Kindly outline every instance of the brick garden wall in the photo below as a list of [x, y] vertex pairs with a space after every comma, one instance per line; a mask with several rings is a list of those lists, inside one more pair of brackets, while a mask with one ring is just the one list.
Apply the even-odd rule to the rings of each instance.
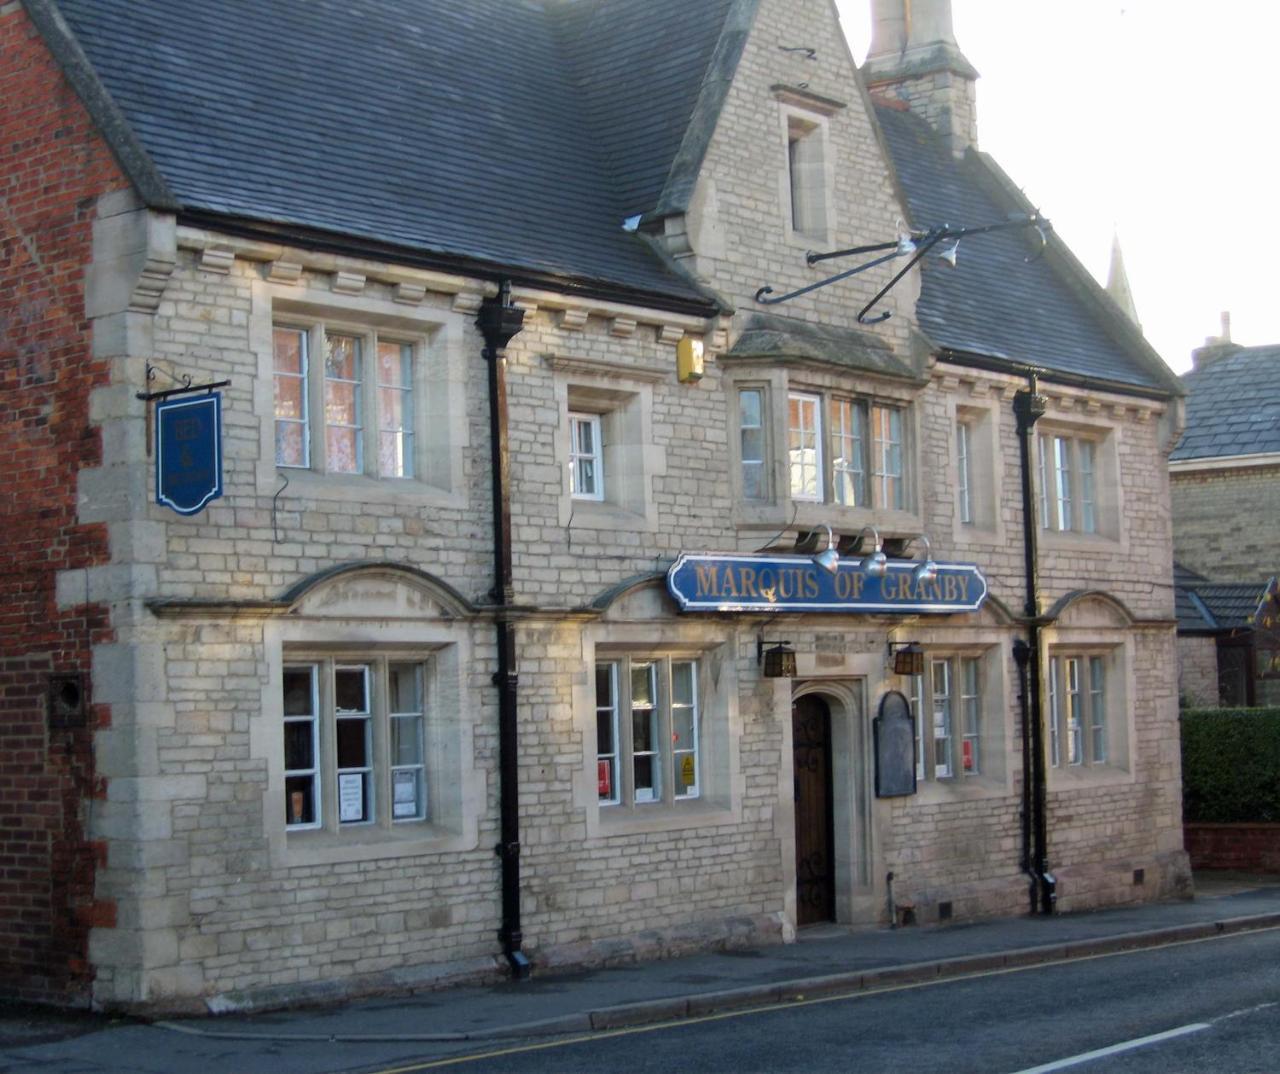
[[[106, 533], [102, 527], [77, 525], [77, 472], [100, 458], [99, 434], [88, 423], [88, 392], [106, 378], [106, 364], [92, 359], [82, 296], [96, 196], [126, 182], [20, 5], [0, 2], [0, 270], [0, 607], [0, 992], [31, 998], [84, 999], [92, 972], [85, 955], [89, 927], [113, 918], [113, 906], [94, 903], [94, 876], [98, 851], [86, 837], [83, 811], [95, 788], [90, 726], [50, 732], [46, 726], [45, 703], [49, 673], [88, 672], [90, 646], [109, 634], [106, 607], [88, 604], [57, 610], [54, 599], [55, 571], [91, 566], [106, 561]], [[105, 709], [90, 709], [88, 724], [109, 718]]]

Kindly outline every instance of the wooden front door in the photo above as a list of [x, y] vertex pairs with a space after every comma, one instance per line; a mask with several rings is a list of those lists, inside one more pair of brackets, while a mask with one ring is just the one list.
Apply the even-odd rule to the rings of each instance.
[[833, 839], [830, 709], [820, 697], [809, 695], [795, 700], [792, 713], [797, 893], [797, 924], [801, 925], [834, 920], [835, 885]]

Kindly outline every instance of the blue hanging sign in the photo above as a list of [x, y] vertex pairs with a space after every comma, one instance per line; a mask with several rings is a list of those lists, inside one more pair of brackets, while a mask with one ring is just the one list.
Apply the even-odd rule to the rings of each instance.
[[858, 560], [841, 561], [834, 573], [826, 572], [806, 556], [706, 555], [681, 554], [667, 573], [668, 589], [683, 611], [745, 612], [750, 611], [852, 613], [957, 613], [978, 610], [987, 595], [987, 582], [975, 564], [938, 564], [936, 577], [926, 582], [916, 579], [917, 561], [889, 562], [884, 577], [871, 576]]
[[221, 443], [222, 433], [220, 393], [211, 392], [203, 396], [163, 399], [156, 402], [156, 501], [183, 515], [197, 514], [212, 500], [223, 495]]

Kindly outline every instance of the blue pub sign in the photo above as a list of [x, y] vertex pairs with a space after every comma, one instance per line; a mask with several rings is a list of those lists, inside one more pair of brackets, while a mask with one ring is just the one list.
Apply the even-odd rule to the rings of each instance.
[[223, 495], [221, 443], [222, 433], [220, 393], [211, 392], [203, 396], [159, 400], [156, 405], [156, 501], [183, 515], [197, 514], [212, 500]]
[[913, 561], [888, 562], [884, 576], [876, 577], [864, 569], [860, 561], [842, 560], [834, 573], [824, 571], [808, 556], [704, 555], [683, 553], [667, 572], [668, 589], [683, 611], [745, 612], [750, 611], [841, 613], [958, 613], [976, 611], [987, 597], [987, 583], [976, 565], [938, 563], [936, 577], [925, 581], [916, 577], [919, 564]]

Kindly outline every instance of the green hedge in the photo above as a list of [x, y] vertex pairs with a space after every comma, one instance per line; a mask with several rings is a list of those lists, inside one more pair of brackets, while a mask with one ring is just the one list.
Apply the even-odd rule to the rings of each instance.
[[1194, 823], [1280, 822], [1280, 708], [1250, 709], [1204, 709], [1183, 711], [1181, 727], [1183, 770], [1184, 820]]

